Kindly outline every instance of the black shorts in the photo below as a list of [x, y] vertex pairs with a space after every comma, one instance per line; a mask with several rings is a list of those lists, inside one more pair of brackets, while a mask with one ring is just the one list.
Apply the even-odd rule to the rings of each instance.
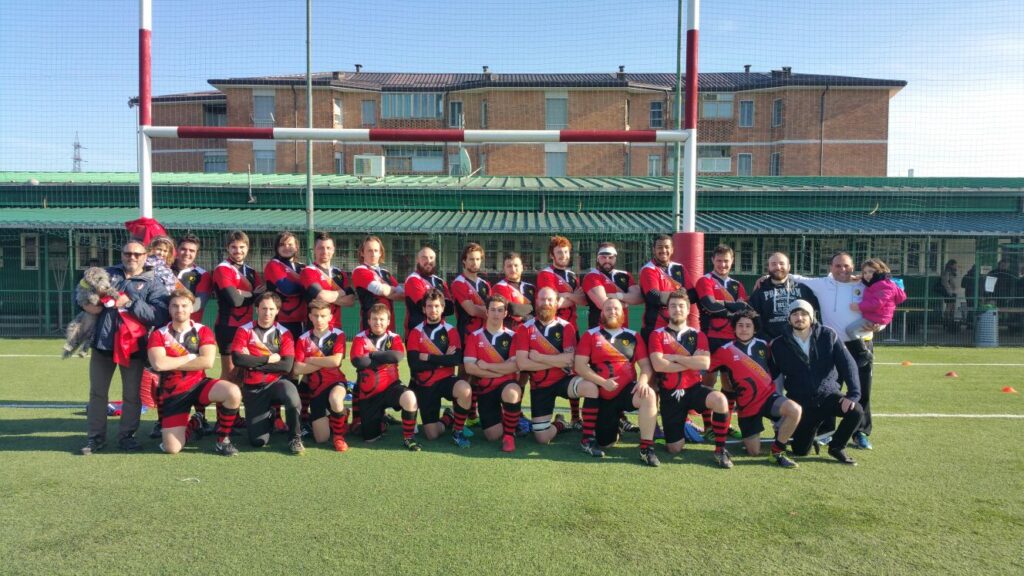
[[703, 412], [706, 408], [706, 399], [714, 390], [701, 385], [696, 385], [686, 389], [680, 398], [677, 391], [663, 389], [659, 391], [662, 426], [666, 444], [672, 444], [684, 439], [685, 424], [690, 411]]
[[781, 394], [774, 392], [764, 402], [761, 409], [757, 415], [749, 417], [742, 417], [738, 419], [739, 427], [743, 438], [758, 436], [764, 431], [763, 419], [767, 418], [774, 421], [778, 420], [781, 416], [781, 408], [787, 399]]
[[710, 353], [714, 353], [718, 349], [732, 340], [730, 339], [716, 338], [708, 337], [709, 351]]
[[635, 382], [625, 387], [614, 397], [610, 399], [599, 399], [597, 420], [595, 430], [596, 440], [600, 446], [608, 446], [615, 443], [619, 437], [619, 425], [622, 412], [631, 412], [637, 410], [633, 403], [633, 396], [635, 388]]
[[557, 397], [565, 398], [569, 398], [568, 390], [573, 379], [578, 377], [573, 375], [567, 375], [553, 384], [542, 388], [538, 388], [531, 385], [530, 389], [531, 401], [531, 415], [532, 419], [536, 419], [544, 417], [550, 417], [553, 413]]
[[514, 380], [498, 386], [493, 390], [486, 393], [479, 393], [477, 409], [481, 428], [486, 429], [496, 425], [502, 424], [502, 402], [501, 398], [503, 390], [508, 386], [513, 385], [519, 385]]
[[453, 390], [455, 385], [460, 379], [453, 375], [442, 379], [429, 386], [422, 386], [413, 382], [410, 387], [416, 396], [421, 420], [424, 425], [435, 423], [439, 421], [442, 398], [454, 402]]
[[162, 428], [173, 428], [187, 425], [190, 414], [195, 404], [209, 404], [209, 392], [220, 381], [212, 378], [204, 378], [192, 388], [186, 392], [168, 396], [161, 391], [158, 395], [158, 400], [161, 423]]
[[214, 332], [216, 341], [220, 355], [226, 356], [231, 354], [231, 346], [238, 327], [222, 325], [214, 325]]
[[[314, 421], [327, 416], [330, 412], [330, 405], [329, 398], [332, 391], [339, 387], [346, 388], [345, 382], [338, 382], [328, 386], [317, 395], [310, 398], [309, 403], [310, 421]], [[302, 384], [299, 388], [301, 393], [302, 388], [306, 384]]]
[[361, 423], [361, 432], [363, 440], [372, 440], [383, 434], [381, 425], [384, 418], [385, 409], [389, 408], [397, 411], [401, 411], [400, 398], [409, 388], [396, 381], [383, 391], [367, 398], [359, 398], [359, 403]]

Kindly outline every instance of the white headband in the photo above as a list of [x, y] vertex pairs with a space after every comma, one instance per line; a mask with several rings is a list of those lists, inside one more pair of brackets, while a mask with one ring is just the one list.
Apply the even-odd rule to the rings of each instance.
[[597, 255], [617, 256], [617, 252], [615, 247], [611, 246], [605, 246], [607, 247], [600, 248]]

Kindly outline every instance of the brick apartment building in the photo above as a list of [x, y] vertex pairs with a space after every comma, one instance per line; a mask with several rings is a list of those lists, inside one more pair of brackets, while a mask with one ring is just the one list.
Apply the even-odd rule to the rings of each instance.
[[[356, 70], [315, 74], [312, 81], [315, 128], [411, 128], [637, 130], [668, 129], [675, 126], [674, 74], [625, 72], [582, 74], [504, 74], [484, 69], [481, 74], [366, 73], [357, 65]], [[700, 74], [698, 170], [703, 175], [762, 175], [885, 176], [887, 165], [889, 100], [906, 85], [906, 81], [793, 73], [790, 68], [761, 73], [744, 72]], [[485, 176], [667, 176], [674, 173], [674, 152], [671, 144], [465, 144], [474, 171]], [[154, 125], [205, 125], [305, 127], [305, 75], [211, 79], [212, 91], [154, 97]], [[162, 172], [219, 172], [300, 173], [306, 170], [304, 142], [157, 139], [154, 143], [154, 170]], [[322, 142], [313, 144], [314, 173], [352, 173], [354, 155], [384, 154], [388, 174], [448, 174], [460, 161], [459, 145], [371, 145]]]

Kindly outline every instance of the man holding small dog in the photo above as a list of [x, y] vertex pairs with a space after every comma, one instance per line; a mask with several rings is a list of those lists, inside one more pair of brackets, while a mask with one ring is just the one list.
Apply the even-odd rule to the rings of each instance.
[[136, 322], [146, 328], [166, 325], [169, 320], [167, 288], [151, 273], [142, 271], [148, 250], [139, 240], [131, 240], [122, 245], [122, 264], [106, 268], [111, 284], [119, 293], [117, 300], [109, 305], [82, 305], [85, 312], [98, 315], [93, 340], [89, 371], [90, 395], [87, 409], [88, 441], [81, 451], [82, 455], [90, 455], [106, 446], [108, 394], [114, 371], [120, 369], [123, 404], [118, 436], [118, 447], [126, 451], [138, 451], [142, 446], [135, 437], [141, 416], [140, 385], [144, 363], [145, 345], [141, 341], [147, 334], [135, 335], [121, 328], [128, 322]]

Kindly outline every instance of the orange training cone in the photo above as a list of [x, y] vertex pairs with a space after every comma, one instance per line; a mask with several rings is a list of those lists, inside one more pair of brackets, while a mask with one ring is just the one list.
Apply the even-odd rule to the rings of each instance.
[[1002, 388], [1002, 392], [1007, 393], [1019, 393], [1013, 387], [1009, 386], [1006, 386]]
[[908, 361], [902, 361], [901, 364], [901, 366], [905, 366], [904, 367], [913, 365], [912, 364], [912, 362]]
[[955, 371], [952, 371], [948, 372], [944, 375], [947, 377], [957, 378], [959, 376], [958, 375]]

